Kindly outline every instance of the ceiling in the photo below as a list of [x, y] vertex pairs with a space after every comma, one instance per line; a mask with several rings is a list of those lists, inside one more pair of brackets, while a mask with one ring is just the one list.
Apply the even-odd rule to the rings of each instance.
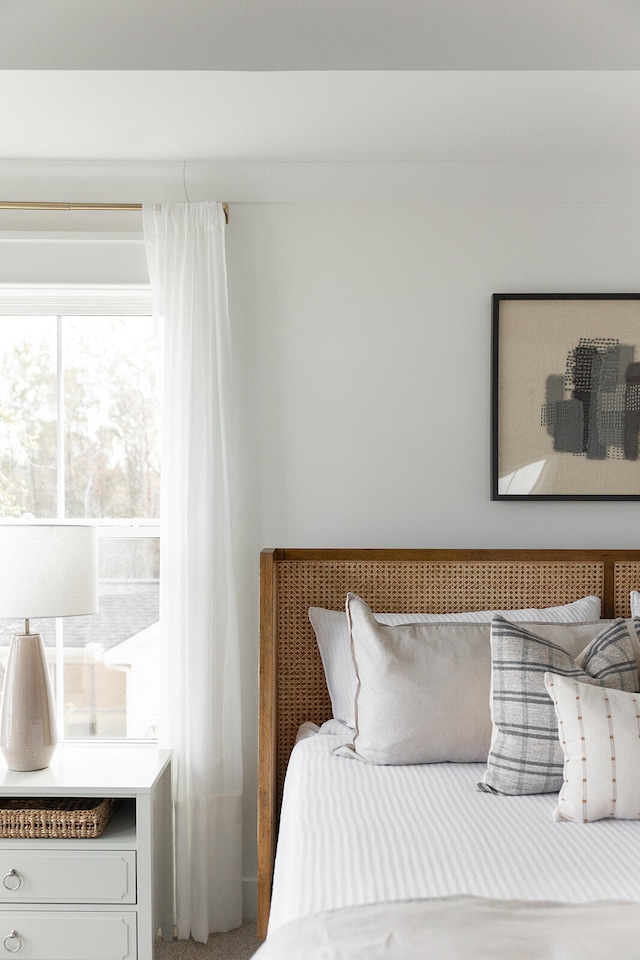
[[640, 161], [640, 3], [636, 0], [0, 0], [0, 95], [3, 104], [0, 160], [23, 159], [269, 161], [559, 161], [632, 162]]
[[640, 161], [640, 72], [317, 72], [283, 73], [99, 71], [88, 72], [0, 72], [3, 123], [0, 157], [46, 159], [274, 161], [461, 161]]
[[637, 0], [0, 0], [0, 63], [5, 69], [276, 70], [426, 70], [640, 69], [640, 13]]

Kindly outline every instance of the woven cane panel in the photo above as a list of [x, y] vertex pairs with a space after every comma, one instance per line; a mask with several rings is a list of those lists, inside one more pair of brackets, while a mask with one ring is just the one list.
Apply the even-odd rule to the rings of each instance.
[[280, 561], [277, 565], [278, 612], [277, 665], [278, 785], [281, 792], [286, 765], [300, 724], [308, 719], [320, 723], [332, 716], [321, 660], [307, 613], [309, 605], [343, 610], [347, 591], [358, 593], [376, 612], [425, 612], [440, 613], [488, 609], [509, 609], [558, 605], [589, 595], [603, 596], [604, 568], [601, 562], [569, 561], [447, 561], [335, 560]]
[[615, 562], [614, 567], [614, 616], [628, 618], [630, 614], [630, 590], [640, 590], [640, 562]]

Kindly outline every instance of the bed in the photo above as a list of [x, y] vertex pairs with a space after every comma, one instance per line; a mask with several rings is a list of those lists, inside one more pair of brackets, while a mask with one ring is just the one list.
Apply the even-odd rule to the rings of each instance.
[[[335, 688], [330, 692], [309, 608], [340, 612], [347, 602], [353, 635], [379, 627], [368, 622], [370, 612], [391, 614], [384, 642], [417, 628], [444, 650], [460, 650], [452, 662], [470, 688], [491, 662], [490, 634], [504, 632], [504, 644], [539, 642], [555, 649], [559, 629], [566, 633], [564, 612], [554, 613], [547, 624], [540, 623], [536, 612], [574, 604], [570, 658], [597, 678], [578, 685], [581, 693], [615, 700], [612, 709], [626, 709], [638, 687], [637, 660], [639, 650], [629, 597], [640, 583], [640, 551], [592, 550], [329, 550], [269, 549], [261, 553], [261, 610], [258, 843], [258, 933], [267, 940], [257, 955], [267, 960], [307, 957], [420, 957], [554, 956], [561, 943], [566, 958], [601, 956], [603, 931], [615, 929], [617, 957], [636, 956], [640, 934], [640, 824], [631, 816], [612, 820], [607, 814], [588, 824], [555, 820], [558, 790], [506, 796], [492, 787], [483, 750], [494, 747], [493, 733], [476, 724], [470, 741], [438, 753], [438, 744], [466, 723], [447, 721], [430, 740], [428, 759], [410, 753], [398, 760], [365, 752], [379, 747], [378, 731], [369, 741], [364, 727], [366, 672], [361, 660], [359, 729], [354, 760], [353, 718], [339, 716]], [[624, 632], [620, 665], [604, 667], [625, 674], [616, 693], [580, 651], [604, 646], [599, 639], [606, 632], [607, 654], [619, 648], [615, 630]], [[398, 627], [393, 615], [471, 613], [479, 611], [506, 611], [490, 621]], [[543, 673], [558, 717], [577, 680], [555, 666]], [[447, 707], [463, 718], [473, 697], [448, 697]], [[513, 951], [525, 932], [530, 953]], [[533, 615], [519, 618], [508, 614], [531, 609]], [[490, 952], [480, 950], [491, 930]], [[591, 597], [587, 619], [580, 604]], [[492, 676], [491, 697], [498, 697]]]

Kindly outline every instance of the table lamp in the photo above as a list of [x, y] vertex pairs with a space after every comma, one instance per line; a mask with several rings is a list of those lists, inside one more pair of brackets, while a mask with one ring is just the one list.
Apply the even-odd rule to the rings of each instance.
[[48, 766], [53, 755], [57, 740], [55, 713], [50, 678], [41, 635], [30, 630], [30, 619], [86, 615], [97, 612], [97, 530], [92, 524], [28, 521], [0, 521], [0, 617], [25, 620], [24, 633], [14, 634], [11, 641], [5, 675], [0, 716], [0, 748], [10, 769], [24, 771], [38, 770]]

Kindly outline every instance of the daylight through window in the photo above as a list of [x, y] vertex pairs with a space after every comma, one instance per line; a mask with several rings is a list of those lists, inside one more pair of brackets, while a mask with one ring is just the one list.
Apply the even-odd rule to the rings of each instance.
[[[96, 616], [36, 621], [46, 647], [55, 688], [60, 735], [65, 738], [149, 738], [157, 733], [160, 455], [159, 424], [159, 337], [151, 316], [63, 315], [0, 315], [0, 347], [3, 375], [0, 379], [0, 516], [11, 517], [92, 519], [99, 529], [99, 612]], [[4, 673], [8, 645], [16, 624], [0, 620], [0, 673]]]

